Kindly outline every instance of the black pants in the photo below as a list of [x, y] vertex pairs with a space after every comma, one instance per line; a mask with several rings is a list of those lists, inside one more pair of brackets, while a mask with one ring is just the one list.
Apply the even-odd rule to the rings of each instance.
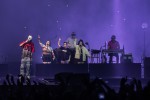
[[69, 63], [72, 64], [76, 63], [75, 62], [75, 49], [70, 49], [71, 56], [70, 61]]
[[50, 54], [43, 54], [42, 58], [43, 62], [52, 62], [52, 55]]
[[116, 62], [119, 63], [119, 57], [118, 53], [109, 53], [109, 57], [110, 55], [109, 59], [109, 63], [112, 63], [112, 59], [114, 55], [116, 58]]

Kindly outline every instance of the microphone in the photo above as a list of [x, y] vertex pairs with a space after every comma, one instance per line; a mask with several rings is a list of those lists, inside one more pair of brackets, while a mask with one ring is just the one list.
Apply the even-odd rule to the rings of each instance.
[[24, 42], [28, 43], [30, 41], [28, 39]]

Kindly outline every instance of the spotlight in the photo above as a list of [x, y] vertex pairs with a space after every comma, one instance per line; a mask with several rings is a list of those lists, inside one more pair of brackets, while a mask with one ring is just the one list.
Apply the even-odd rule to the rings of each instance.
[[145, 23], [142, 23], [141, 27], [143, 28], [141, 29], [145, 29], [148, 28], [148, 24], [144, 22]]

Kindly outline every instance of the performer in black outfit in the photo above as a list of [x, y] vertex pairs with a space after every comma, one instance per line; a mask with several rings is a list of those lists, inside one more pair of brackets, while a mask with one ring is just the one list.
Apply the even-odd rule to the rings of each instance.
[[60, 55], [61, 64], [68, 64], [70, 61], [71, 55], [70, 48], [69, 50], [67, 42], [64, 42], [62, 47], [60, 44], [61, 38], [59, 38], [58, 43], [59, 49], [61, 50]]

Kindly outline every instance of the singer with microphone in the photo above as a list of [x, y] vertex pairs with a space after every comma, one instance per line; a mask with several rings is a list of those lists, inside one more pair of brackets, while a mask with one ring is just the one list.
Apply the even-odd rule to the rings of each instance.
[[[24, 76], [25, 78], [30, 79], [30, 68], [32, 59], [32, 55], [35, 50], [34, 47], [34, 43], [32, 41], [32, 37], [33, 36], [29, 35], [26, 41], [21, 42], [19, 46], [22, 47], [22, 56], [20, 70], [20, 75]], [[26, 70], [25, 72], [25, 68], [26, 66]]]
[[43, 64], [48, 64], [52, 63], [52, 62], [55, 58], [55, 56], [53, 50], [53, 49], [50, 45], [50, 41], [47, 41], [45, 45], [41, 42], [40, 37], [38, 34], [38, 39], [39, 43], [42, 48], [42, 56]]

